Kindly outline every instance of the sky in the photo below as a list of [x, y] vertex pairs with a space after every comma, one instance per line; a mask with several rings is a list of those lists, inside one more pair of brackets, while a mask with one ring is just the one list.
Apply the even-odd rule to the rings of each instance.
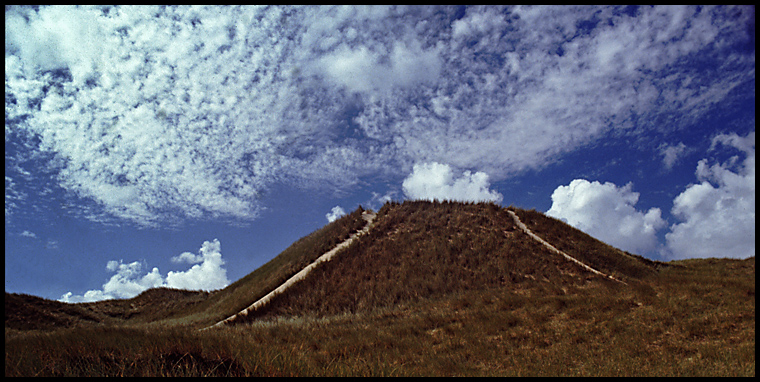
[[5, 8], [5, 290], [69, 302], [132, 297], [152, 286], [214, 291], [242, 278], [306, 235], [360, 206], [377, 210], [386, 202], [417, 199], [487, 201], [545, 212], [625, 251], [662, 261], [711, 257], [745, 258], [755, 256], [755, 18], [753, 6], [693, 6], [651, 7], [560, 6], [470, 7], [446, 6], [231, 7], [221, 6], [27, 6]]

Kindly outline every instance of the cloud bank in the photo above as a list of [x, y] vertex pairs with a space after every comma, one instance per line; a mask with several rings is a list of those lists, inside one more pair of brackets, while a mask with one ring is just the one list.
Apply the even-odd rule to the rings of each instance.
[[639, 194], [631, 190], [631, 184], [619, 187], [612, 183], [590, 182], [584, 179], [575, 179], [567, 186], [558, 186], [552, 195], [552, 205], [546, 214], [558, 218], [612, 245], [631, 252], [649, 254], [658, 253], [665, 259], [703, 258], [714, 257], [747, 258], [755, 255], [755, 135], [753, 131], [744, 137], [734, 134], [720, 134], [712, 140], [713, 151], [722, 145], [740, 153], [725, 162], [711, 165], [709, 160], [703, 159], [698, 162], [696, 173], [699, 183], [690, 185], [673, 200], [672, 215], [680, 221], [671, 225], [665, 236], [665, 246], [658, 245], [657, 232], [668, 225], [661, 217], [661, 211], [656, 207], [645, 212], [635, 209]]
[[[730, 7], [355, 7], [49, 6], [6, 9], [6, 136], [28, 141], [12, 159], [22, 171], [38, 153], [49, 154], [55, 184], [95, 207], [83, 213], [85, 218], [157, 226], [189, 218], [254, 219], [262, 208], [263, 197], [273, 184], [283, 182], [301, 187], [347, 189], [366, 177], [404, 178], [419, 163], [446, 163], [454, 168], [479, 170], [496, 182], [525, 170], [539, 168], [582, 146], [609, 136], [635, 137], [680, 128], [710, 112], [717, 104], [752, 95], [735, 93], [754, 81], [754, 53], [735, 49], [751, 41], [747, 27], [754, 19], [752, 8]], [[16, 173], [6, 177], [6, 195], [30, 195], [5, 204], [8, 214], [37, 198]]]
[[143, 268], [144, 264], [138, 261], [126, 264], [112, 260], [107, 263], [106, 270], [116, 273], [103, 285], [101, 290], [90, 290], [81, 295], [75, 295], [71, 292], [62, 295], [59, 301], [68, 303], [89, 302], [111, 299], [126, 299], [134, 297], [150, 288], [163, 287], [190, 290], [213, 290], [225, 288], [229, 283], [222, 258], [220, 242], [216, 238], [213, 242], [205, 241], [201, 247], [199, 255], [186, 252], [172, 258], [172, 262], [195, 264], [189, 270], [176, 272], [170, 271], [165, 277], [161, 275], [158, 268], [154, 267], [150, 272], [143, 274]]

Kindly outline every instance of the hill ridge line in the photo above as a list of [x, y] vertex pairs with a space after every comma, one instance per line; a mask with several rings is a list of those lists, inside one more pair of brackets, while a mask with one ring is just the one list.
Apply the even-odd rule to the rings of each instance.
[[305, 267], [287, 280], [282, 284], [270, 292], [241, 311], [214, 324], [199, 330], [204, 330], [224, 325], [241, 316], [246, 316], [250, 313], [255, 311], [269, 302], [274, 296], [283, 292], [297, 282], [303, 279], [318, 265], [323, 262], [330, 261], [338, 251], [348, 246], [358, 237], [368, 232], [377, 213], [364, 211], [361, 216], [367, 223], [361, 230], [354, 233], [348, 238], [320, 256], [313, 262]]
[[508, 210], [508, 212], [512, 217], [516, 225], [529, 236], [543, 245], [552, 251], [563, 256], [566, 259], [579, 265], [585, 269], [593, 273], [627, 285], [628, 284], [610, 275], [608, 275], [593, 268], [558, 249], [531, 231], [519, 218], [512, 210]]

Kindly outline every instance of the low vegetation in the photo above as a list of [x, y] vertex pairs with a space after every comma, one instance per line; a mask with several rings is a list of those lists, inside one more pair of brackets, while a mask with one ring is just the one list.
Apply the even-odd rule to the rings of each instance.
[[289, 289], [267, 307], [250, 317], [257, 320], [263, 317], [298, 316], [311, 314], [324, 315], [364, 312], [379, 308], [422, 301], [468, 290], [490, 288], [528, 289], [549, 279], [556, 285], [582, 284], [594, 277], [547, 250], [517, 229], [505, 209], [495, 204], [407, 202], [386, 204], [378, 213], [377, 222], [369, 234], [336, 256], [336, 260], [326, 264], [313, 276]]
[[559, 220], [548, 216], [534, 210], [515, 210], [519, 217], [534, 233], [550, 243], [556, 248], [585, 263], [594, 265], [596, 269], [621, 279], [644, 279], [657, 274], [657, 269], [668, 265], [665, 263], [651, 260], [620, 250], [598, 240], [579, 230], [574, 228]]
[[143, 324], [151, 322], [167, 320], [177, 316], [183, 316], [196, 305], [206, 301], [211, 293], [200, 291], [191, 291], [163, 288], [155, 288], [146, 291], [133, 299], [119, 300], [108, 300], [95, 303], [67, 304], [56, 301], [47, 300], [34, 296], [19, 294], [5, 294], [5, 308], [6, 316], [5, 321], [6, 331], [25, 330], [51, 330], [66, 328], [86, 326], [95, 324], [106, 325], [121, 325], [127, 322], [134, 324]]
[[[708, 259], [659, 263], [620, 251], [537, 212], [514, 209], [524, 223], [560, 249], [629, 282], [627, 286], [590, 274], [542, 247], [517, 229], [503, 207], [491, 204], [406, 202], [386, 204], [379, 212], [372, 230], [292, 289], [283, 293], [249, 322], [205, 331], [195, 329], [244, 307], [362, 226], [361, 209], [297, 242], [266, 265], [222, 291], [207, 294], [160, 289], [129, 300], [71, 305], [20, 295], [6, 295], [6, 376], [577, 376], [755, 376], [755, 260]], [[30, 311], [42, 319], [29, 320]]]

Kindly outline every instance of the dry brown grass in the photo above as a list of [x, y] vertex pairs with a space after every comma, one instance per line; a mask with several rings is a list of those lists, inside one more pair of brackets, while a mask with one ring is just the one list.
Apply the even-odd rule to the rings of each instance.
[[[41, 331], [9, 329], [6, 302], [6, 376], [120, 375], [215, 376], [450, 376], [753, 376], [755, 372], [754, 258], [746, 260], [715, 259], [657, 263], [621, 252], [534, 212], [514, 209], [530, 228], [568, 253], [580, 247], [572, 256], [592, 253], [583, 260], [627, 279], [628, 285], [611, 282], [584, 272], [516, 230], [503, 207], [488, 204], [406, 202], [389, 204], [379, 210], [375, 228], [297, 287], [281, 296], [253, 323], [200, 332], [184, 329], [188, 322], [203, 323], [220, 314], [212, 310], [224, 305], [227, 312], [248, 304], [255, 288], [244, 284], [225, 292], [231, 302], [235, 294], [241, 301], [223, 303], [202, 300], [185, 310], [197, 316], [186, 319], [177, 314], [148, 324], [137, 322], [138, 317], [149, 318], [153, 308], [120, 320], [121, 324], [82, 325], [76, 328]], [[248, 276], [246, 284], [268, 279], [270, 272], [283, 272], [296, 259], [308, 259], [313, 242], [304, 241], [263, 271]], [[322, 232], [323, 237], [342, 237]], [[112, 313], [119, 313], [116, 301]]]
[[296, 241], [279, 255], [251, 273], [222, 290], [211, 292], [194, 292], [162, 288], [151, 289], [131, 299], [101, 301], [93, 303], [69, 304], [47, 300], [33, 296], [5, 293], [6, 328], [25, 330], [51, 330], [63, 327], [77, 327], [95, 324], [122, 325], [147, 324], [196, 327], [213, 323], [237, 312], [267, 293], [325, 252], [347, 238], [354, 232], [362, 228], [366, 223], [361, 217], [363, 210], [360, 206], [355, 211]]
[[[375, 225], [369, 234], [341, 253], [331, 262], [323, 265], [318, 273], [285, 292], [252, 318], [313, 314], [324, 315], [360, 312], [443, 296], [464, 291], [488, 288], [528, 289], [547, 282], [558, 289], [574, 285], [584, 285], [591, 281], [602, 282], [600, 278], [591, 274], [548, 250], [516, 228], [506, 209], [494, 204], [438, 202], [389, 203], [379, 211]], [[613, 257], [621, 256], [616, 252], [607, 251], [593, 259], [592, 266]], [[655, 272], [653, 267], [639, 260], [640, 272]], [[586, 246], [605, 246], [598, 242]], [[596, 241], [587, 236], [583, 240]]]

